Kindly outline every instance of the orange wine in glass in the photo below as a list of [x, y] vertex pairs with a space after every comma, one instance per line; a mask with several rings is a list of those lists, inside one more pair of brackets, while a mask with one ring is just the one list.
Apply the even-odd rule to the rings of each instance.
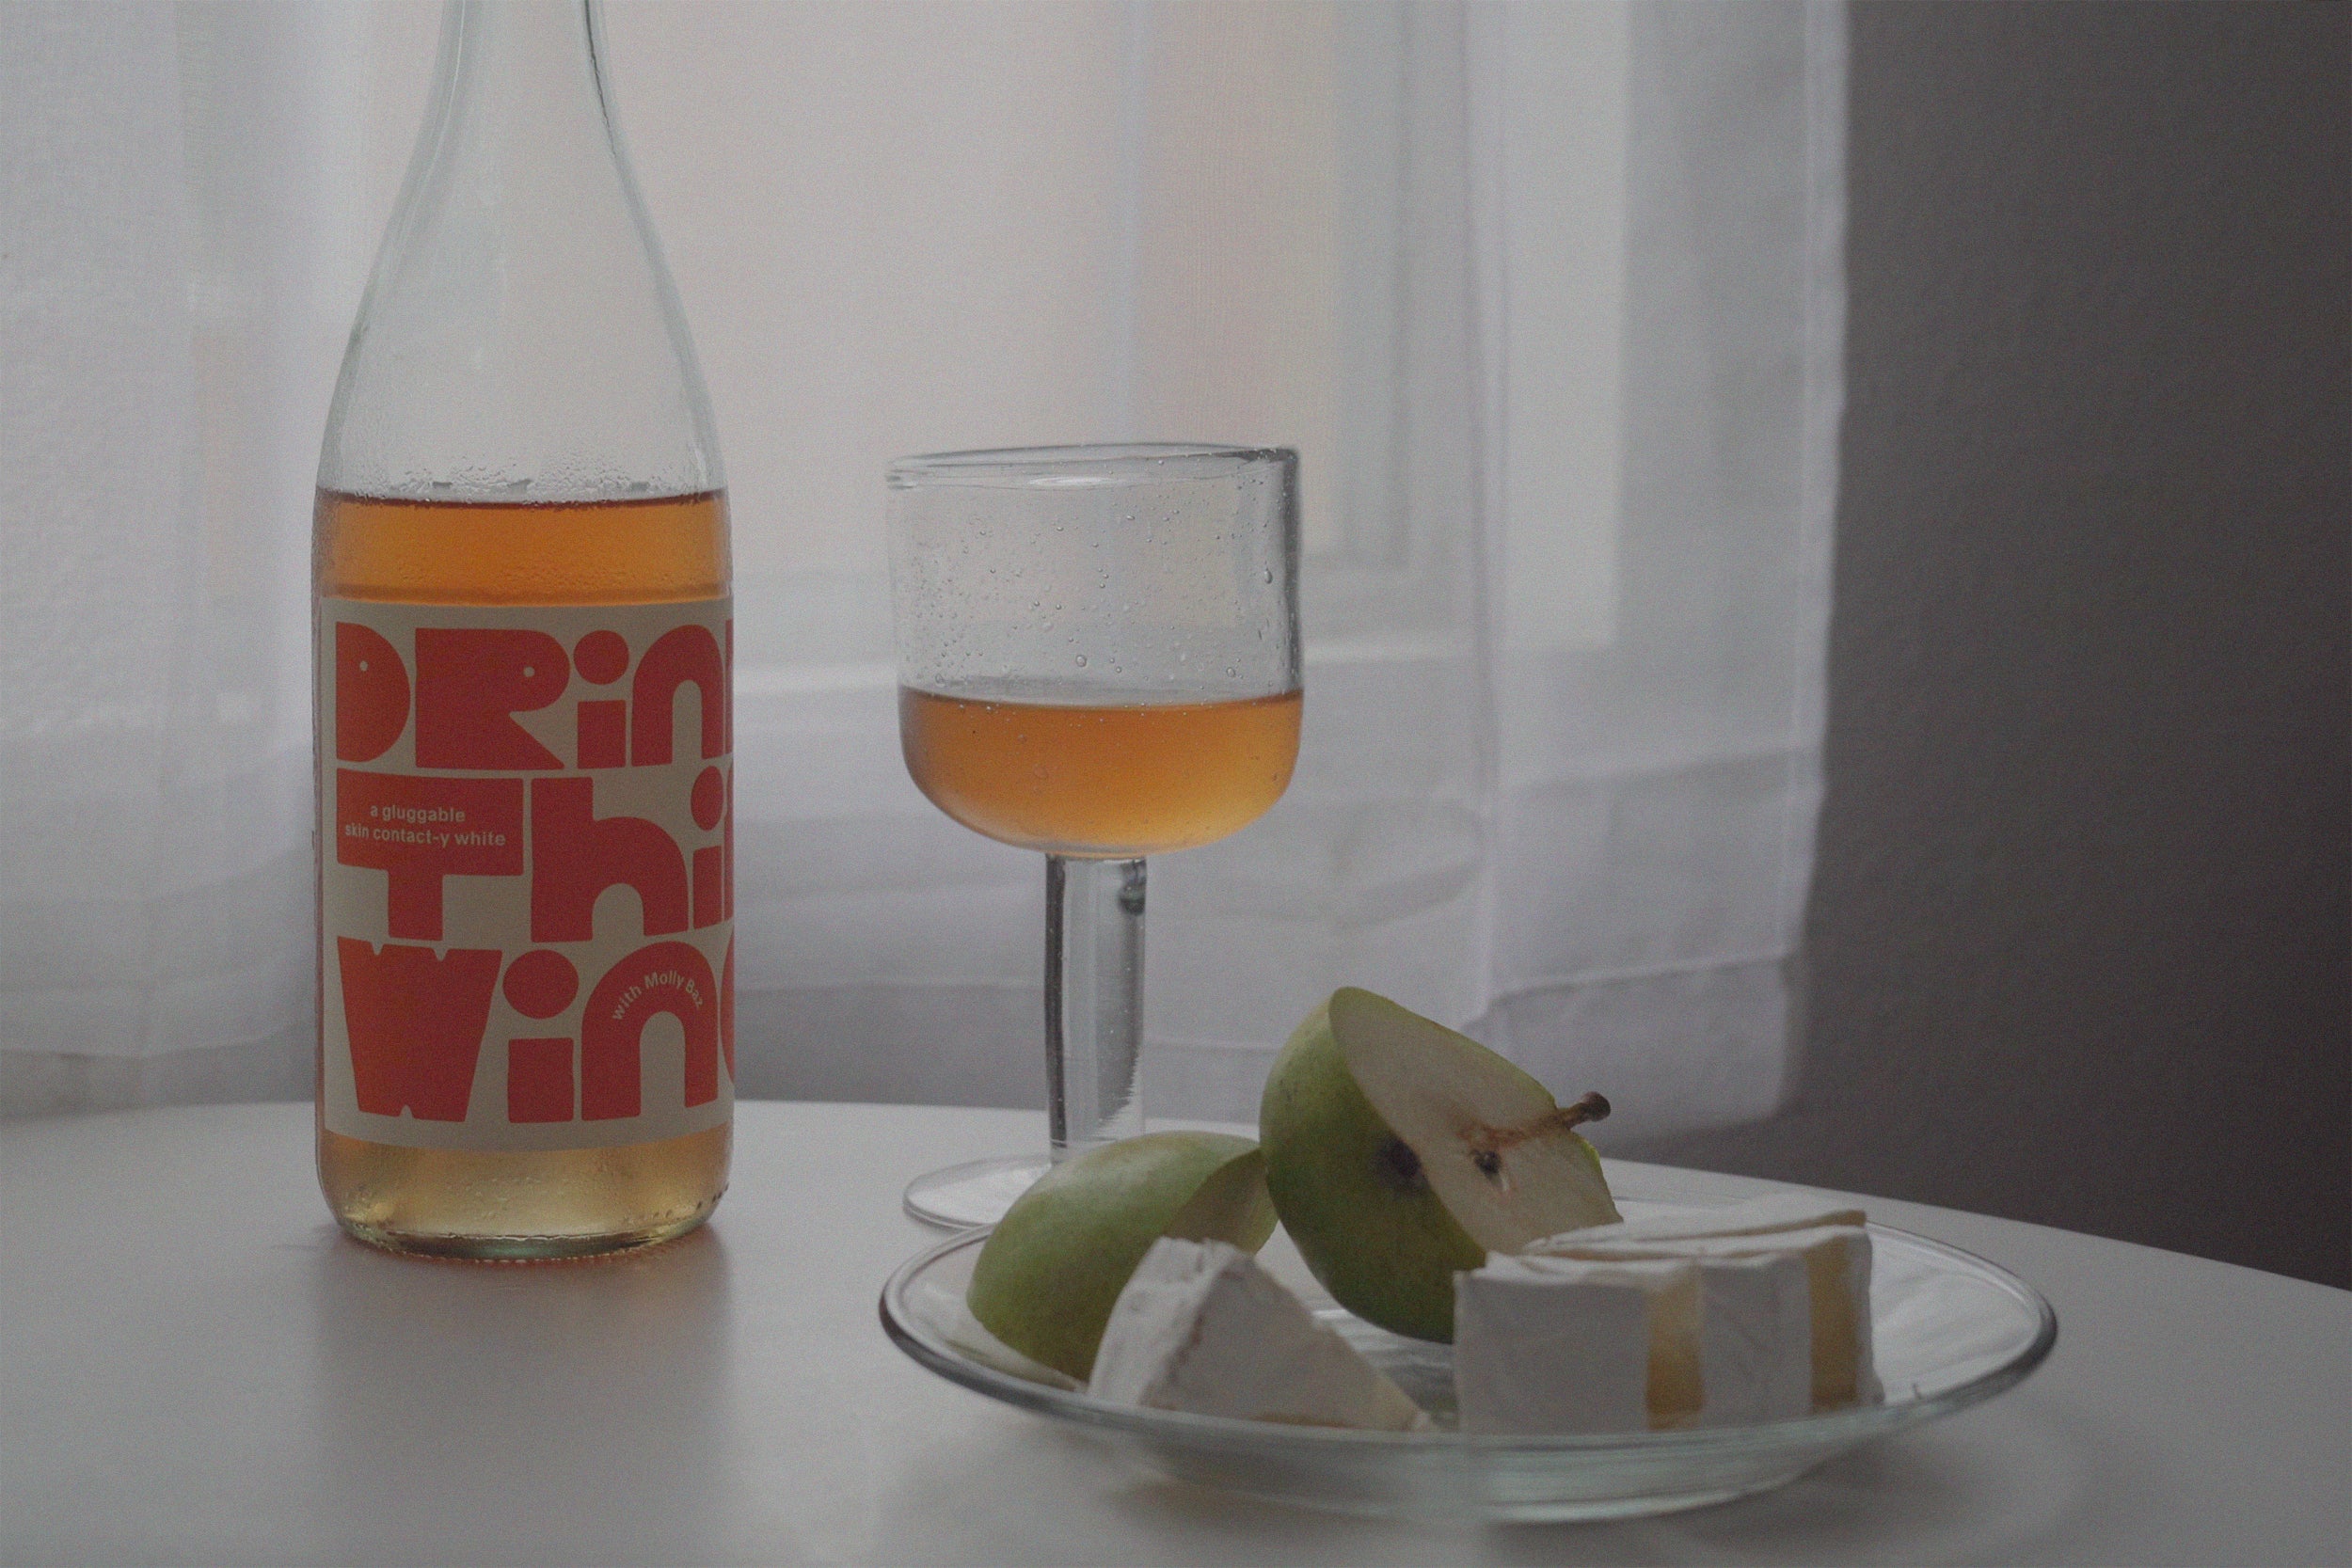
[[1046, 854], [1045, 1040], [1048, 1069], [1049, 1151], [957, 1165], [916, 1179], [904, 1196], [914, 1217], [957, 1227], [992, 1223], [1056, 1158], [1142, 1131], [1138, 1086], [1146, 857], [1216, 842], [1258, 818], [1282, 795], [1295, 767], [1302, 709], [1297, 601], [1296, 457], [1290, 450], [1193, 445], [1130, 445], [969, 452], [904, 459], [890, 466], [890, 543], [902, 749], [912, 778], [936, 806], [976, 832]]

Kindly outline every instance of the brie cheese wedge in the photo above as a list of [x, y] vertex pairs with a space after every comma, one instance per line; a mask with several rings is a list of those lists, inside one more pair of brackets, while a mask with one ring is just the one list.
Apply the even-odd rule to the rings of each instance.
[[1155, 1408], [1246, 1419], [1396, 1431], [1427, 1426], [1428, 1418], [1406, 1395], [1245, 1253], [1228, 1243], [1163, 1238], [1153, 1243], [1113, 1307], [1096, 1355], [1088, 1390], [1095, 1398]]
[[1464, 1433], [1501, 1434], [1601, 1433], [1684, 1425], [1698, 1416], [1701, 1408], [1699, 1271], [1688, 1260], [1601, 1261], [1496, 1255], [1480, 1270], [1456, 1274], [1454, 1362], [1460, 1427]]
[[[1589, 1239], [1576, 1231], [1548, 1239], [1546, 1258], [1571, 1257], [1601, 1261], [1677, 1259], [1699, 1264], [1725, 1259], [1782, 1256], [1795, 1259], [1805, 1275], [1810, 1363], [1810, 1408], [1818, 1410], [1879, 1400], [1882, 1391], [1873, 1368], [1870, 1298], [1871, 1247], [1866, 1228], [1836, 1226], [1744, 1235], [1647, 1241]], [[1744, 1322], [1760, 1323], [1765, 1305], [1732, 1308], [1726, 1297], [1726, 1310], [1737, 1310]], [[1756, 1286], [1759, 1304], [1768, 1288]]]

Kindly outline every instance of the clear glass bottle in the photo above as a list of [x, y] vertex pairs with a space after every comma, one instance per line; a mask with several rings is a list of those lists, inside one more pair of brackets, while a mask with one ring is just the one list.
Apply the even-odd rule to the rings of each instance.
[[317, 1168], [329, 1209], [353, 1235], [390, 1249], [479, 1258], [558, 1258], [654, 1243], [701, 1224], [725, 1189], [733, 1104], [731, 614], [728, 515], [712, 420], [679, 307], [629, 173], [602, 72], [602, 22], [592, 0], [450, 0], [430, 110], [349, 342], [323, 443], [314, 549], [319, 815], [320, 1025]]

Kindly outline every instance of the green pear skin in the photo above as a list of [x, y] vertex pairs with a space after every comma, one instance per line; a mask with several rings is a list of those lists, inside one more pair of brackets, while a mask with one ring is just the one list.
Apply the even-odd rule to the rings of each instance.
[[1264, 1159], [1258, 1145], [1232, 1135], [1186, 1131], [1148, 1133], [1086, 1150], [1058, 1164], [1015, 1201], [981, 1248], [967, 1292], [967, 1306], [978, 1322], [1008, 1347], [1083, 1383], [1087, 1379], [1116, 1300], [1153, 1241], [1166, 1234], [1187, 1240], [1222, 1240], [1252, 1253], [1264, 1243], [1276, 1220], [1263, 1182]]
[[1303, 1259], [1335, 1301], [1358, 1316], [1402, 1335], [1443, 1343], [1453, 1340], [1454, 1273], [1482, 1267], [1486, 1251], [1454, 1221], [1420, 1170], [1418, 1158], [1389, 1128], [1362, 1093], [1342, 1057], [1331, 1028], [1328, 999], [1295, 1029], [1270, 1069], [1261, 1105], [1260, 1132], [1272, 1204]]

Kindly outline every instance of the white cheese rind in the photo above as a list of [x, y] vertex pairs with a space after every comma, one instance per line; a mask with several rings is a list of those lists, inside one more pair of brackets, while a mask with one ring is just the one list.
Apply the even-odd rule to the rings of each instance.
[[1605, 1262], [1497, 1256], [1480, 1270], [1455, 1275], [1454, 1372], [1460, 1425], [1464, 1433], [1503, 1435], [1603, 1433], [1683, 1425], [1696, 1417], [1700, 1406], [1699, 1297], [1696, 1267], [1681, 1261]]
[[1427, 1424], [1427, 1418], [1404, 1392], [1240, 1250], [1221, 1242], [1199, 1243], [1165, 1238], [1156, 1241], [1120, 1294], [1098, 1349], [1088, 1391], [1095, 1397], [1124, 1403], [1245, 1419], [1386, 1430], [1408, 1430]]
[[1813, 1410], [1877, 1401], [1883, 1394], [1874, 1370], [1869, 1286], [1872, 1255], [1867, 1230], [1857, 1227], [1828, 1227], [1812, 1229], [1672, 1241], [1632, 1242], [1585, 1239], [1581, 1232], [1549, 1239], [1547, 1257], [1572, 1257], [1594, 1260], [1667, 1259], [1697, 1260], [1785, 1253], [1802, 1259], [1808, 1278]]
[[1775, 1192], [1736, 1204], [1715, 1208], [1684, 1210], [1570, 1231], [1538, 1241], [1525, 1250], [1531, 1254], [1573, 1255], [1573, 1248], [1596, 1243], [1659, 1242], [1756, 1235], [1836, 1227], [1861, 1227], [1865, 1222], [1863, 1212], [1848, 1204], [1798, 1192]]

